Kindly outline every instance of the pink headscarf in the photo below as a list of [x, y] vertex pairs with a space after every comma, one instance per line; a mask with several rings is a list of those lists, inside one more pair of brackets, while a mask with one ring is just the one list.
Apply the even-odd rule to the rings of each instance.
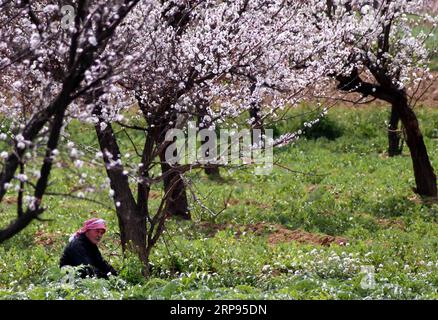
[[75, 232], [69, 239], [70, 242], [75, 238], [81, 234], [93, 229], [104, 229], [106, 233], [107, 228], [105, 220], [98, 218], [93, 218], [84, 222], [83, 227]]

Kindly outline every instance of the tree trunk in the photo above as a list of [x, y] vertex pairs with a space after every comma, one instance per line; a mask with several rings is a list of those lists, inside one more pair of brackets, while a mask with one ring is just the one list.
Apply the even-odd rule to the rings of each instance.
[[119, 225], [122, 248], [123, 252], [129, 251], [135, 253], [143, 264], [143, 275], [147, 278], [149, 275], [149, 251], [147, 249], [147, 242], [146, 244], [147, 232], [146, 217], [141, 212], [135, 208], [130, 208], [130, 206], [122, 205], [117, 208], [117, 213]]
[[[99, 123], [96, 123], [95, 129], [98, 139], [100, 148], [103, 154], [107, 175], [109, 177], [111, 188], [114, 192], [114, 201], [118, 219], [122, 249], [124, 253], [128, 250], [136, 254], [142, 262], [144, 266], [143, 274], [147, 274], [149, 269], [149, 264], [148, 255], [146, 251], [147, 223], [147, 211], [141, 209], [136, 203], [130, 188], [129, 183], [128, 176], [123, 173], [124, 169], [121, 163], [112, 163], [109, 154], [113, 160], [120, 159], [121, 155], [111, 124], [109, 124], [102, 130]], [[96, 106], [93, 114], [100, 117], [101, 113], [100, 107]], [[142, 208], [147, 207], [147, 203], [141, 206]]]
[[[204, 117], [208, 115], [207, 110], [208, 102], [204, 100], [200, 100], [202, 101], [198, 102], [197, 109], [197, 124], [198, 128], [201, 128], [201, 122], [203, 125], [202, 129], [203, 128], [207, 127], [211, 124], [209, 123], [204, 123]], [[204, 171], [209, 177], [213, 178], [220, 177], [220, 174], [219, 167], [211, 164], [207, 167], [205, 167]], [[218, 128], [216, 125], [216, 131], [215, 129], [216, 135], [218, 132]], [[208, 154], [210, 153], [206, 152], [206, 156], [210, 155]]]
[[[163, 181], [165, 194], [167, 195], [167, 203], [168, 201], [167, 209], [169, 214], [171, 215], [180, 217], [186, 220], [190, 220], [191, 218], [190, 212], [188, 208], [188, 202], [186, 192], [186, 188], [183, 181], [180, 176], [180, 173], [174, 170], [175, 168], [171, 167], [166, 161], [165, 153], [166, 153], [167, 146], [159, 152], [162, 175], [164, 176]], [[166, 124], [161, 124], [157, 138], [157, 142], [156, 143], [159, 149], [165, 142], [166, 130]], [[175, 186], [171, 185], [175, 182]]]
[[398, 156], [396, 155], [401, 155], [403, 146], [403, 144], [400, 137], [400, 133], [396, 130], [398, 130], [398, 125], [400, 118], [395, 106], [391, 106], [391, 112], [388, 130], [388, 153], [389, 157]]
[[[35, 219], [44, 212], [44, 208], [40, 208], [41, 202], [46, 191], [52, 167], [53, 160], [51, 156], [53, 151], [57, 148], [65, 114], [68, 104], [65, 104], [63, 108], [62, 108], [55, 114], [50, 132], [49, 139], [47, 144], [46, 153], [40, 172], [40, 177], [36, 184], [34, 196], [36, 200], [35, 208], [28, 207], [25, 214], [19, 212], [18, 218], [5, 229], [0, 231], [0, 243], [10, 238], [22, 230]], [[20, 211], [22, 208], [19, 208]]]
[[190, 212], [188, 208], [188, 202], [186, 192], [186, 188], [183, 181], [179, 176], [179, 172], [170, 172], [173, 168], [166, 162], [165, 155], [165, 150], [160, 154], [160, 158], [162, 173], [164, 176], [163, 182], [166, 195], [172, 187], [172, 180], [177, 181], [174, 189], [170, 191], [170, 193], [167, 198], [168, 204], [168, 212], [172, 215], [180, 217], [186, 220], [190, 220], [191, 218]]
[[360, 93], [365, 96], [372, 96], [390, 103], [399, 116], [406, 133], [406, 142], [410, 151], [416, 183], [416, 187], [414, 191], [421, 196], [437, 197], [437, 191], [436, 176], [428, 156], [426, 147], [421, 133], [416, 115], [410, 107], [408, 103], [406, 92], [402, 89], [397, 89], [393, 87], [391, 79], [383, 73], [378, 70], [371, 70], [379, 85], [377, 85], [363, 81], [360, 77], [357, 69], [354, 69], [350, 75], [346, 76], [337, 76], [336, 78], [339, 82], [338, 89], [345, 91], [351, 91]]
[[251, 118], [254, 118], [254, 121], [252, 125], [254, 129], [260, 129], [263, 135], [264, 133], [264, 127], [262, 118], [260, 116], [260, 106], [256, 105], [254, 105], [249, 109], [249, 113]]
[[[260, 115], [261, 107], [259, 103], [255, 102], [253, 102], [252, 104], [251, 102], [251, 107], [249, 110], [250, 119], [251, 118], [255, 119], [252, 123], [252, 128], [255, 129], [261, 129], [262, 136], [264, 133], [264, 126], [262, 117]], [[251, 94], [253, 93], [256, 87], [253, 83], [250, 88]]]
[[394, 94], [394, 106], [399, 115], [406, 132], [406, 142], [411, 154], [416, 184], [415, 192], [422, 196], [437, 197], [437, 191], [436, 176], [433, 168], [430, 162], [425, 144], [419, 126], [417, 118], [415, 114], [408, 104], [406, 94], [403, 92], [399, 91]]
[[220, 177], [220, 173], [219, 168], [218, 166], [210, 166], [205, 168], [205, 173], [210, 177]]

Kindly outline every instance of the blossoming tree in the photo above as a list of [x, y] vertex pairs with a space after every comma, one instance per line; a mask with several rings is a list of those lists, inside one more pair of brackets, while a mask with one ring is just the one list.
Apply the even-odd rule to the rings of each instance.
[[[120, 91], [111, 97], [105, 97], [96, 101], [90, 122], [94, 123], [112, 191], [120, 226], [123, 247], [136, 251], [145, 265], [145, 273], [148, 274], [148, 261], [150, 252], [164, 230], [166, 218], [177, 210], [186, 215], [187, 204], [184, 173], [197, 167], [204, 167], [203, 163], [171, 164], [166, 160], [166, 151], [172, 142], [166, 140], [166, 133], [175, 128], [187, 128], [188, 120], [201, 117], [200, 127], [213, 130], [218, 124], [222, 127], [235, 123], [242, 114], [254, 108], [254, 104], [264, 101], [263, 108], [258, 111], [260, 119], [269, 117], [275, 119], [277, 114], [296, 104], [311, 91], [323, 91], [326, 87], [323, 76], [329, 71], [337, 72], [345, 58], [345, 49], [341, 46], [343, 36], [349, 32], [347, 24], [335, 29], [331, 27], [325, 35], [318, 34], [316, 26], [308, 22], [321, 6], [317, 1], [310, 3], [259, 0], [255, 1], [176, 1], [154, 2], [153, 6], [139, 6], [132, 12], [120, 33], [135, 35], [128, 46], [131, 53], [129, 59], [135, 62], [119, 81]], [[145, 133], [141, 148], [132, 140], [132, 149], [136, 157], [127, 163], [122, 161], [121, 140], [113, 128], [116, 124], [132, 134], [136, 131]], [[149, 201], [151, 186], [162, 180], [164, 185], [164, 195], [158, 210], [151, 210]], [[297, 134], [287, 134], [275, 140], [274, 145], [283, 145], [296, 139]], [[128, 98], [136, 102], [135, 114], [124, 111], [133, 109], [129, 103], [116, 105], [112, 102]], [[314, 52], [319, 52], [318, 61], [314, 59]], [[250, 120], [249, 125], [257, 125], [257, 121]], [[160, 167], [160, 174], [156, 173], [155, 167]]]
[[359, 93], [363, 98], [370, 97], [388, 102], [392, 108], [391, 117], [388, 130], [389, 145], [389, 154], [397, 153], [399, 142], [396, 132], [400, 118], [403, 127], [407, 145], [411, 154], [416, 185], [415, 192], [423, 196], [437, 197], [436, 176], [432, 167], [418, 122], [413, 108], [424, 92], [420, 89], [423, 82], [433, 79], [429, 67], [431, 54], [436, 53], [436, 49], [427, 50], [425, 41], [434, 34], [416, 33], [414, 29], [419, 23], [432, 25], [435, 29], [438, 18], [423, 13], [424, 1], [383, 0], [378, 1], [327, 1], [327, 16], [332, 20], [334, 29], [339, 22], [343, 23], [347, 21], [356, 26], [351, 34], [345, 39], [345, 44], [350, 50], [344, 72], [335, 77], [338, 81], [338, 88], [343, 91]]
[[[165, 153], [172, 142], [165, 138], [171, 129], [188, 129], [190, 120], [198, 118], [200, 127], [209, 128], [232, 126], [239, 122], [243, 113], [251, 113], [247, 126], [257, 127], [266, 119], [275, 119], [305, 98], [314, 95], [329, 95], [328, 84], [335, 78], [342, 83], [340, 89], [397, 97], [401, 118], [407, 128], [413, 116], [406, 106], [400, 82], [408, 71], [394, 69], [393, 61], [400, 61], [406, 54], [392, 60], [377, 48], [376, 59], [371, 54], [376, 46], [386, 46], [374, 41], [381, 30], [382, 17], [395, 10], [391, 7], [362, 9], [363, 1], [328, 1], [240, 0], [234, 1], [212, 0], [144, 1], [77, 1], [74, 18], [67, 23], [68, 29], [59, 28], [62, 21], [59, 8], [45, 1], [12, 3], [8, 1], [1, 1], [0, 66], [0, 97], [3, 128], [1, 137], [8, 142], [9, 150], [1, 153], [3, 167], [0, 176], [0, 201], [15, 182], [17, 195], [17, 219], [8, 227], [0, 232], [0, 241], [7, 239], [21, 230], [44, 211], [41, 200], [46, 192], [52, 166], [59, 152], [65, 149], [79, 170], [83, 164], [82, 154], [72, 140], [59, 146], [62, 131], [72, 118], [91, 125], [99, 143], [99, 150], [93, 150], [92, 162], [102, 164], [109, 180], [110, 192], [118, 219], [123, 250], [133, 250], [143, 262], [145, 275], [149, 275], [149, 254], [162, 234], [169, 214], [189, 217], [185, 171], [205, 167], [205, 163], [169, 163]], [[164, 194], [157, 209], [150, 204], [151, 186], [163, 182]], [[369, 88], [359, 76], [358, 72], [367, 68], [380, 83]], [[288, 133], [275, 140], [273, 145], [283, 145], [296, 140], [298, 133]], [[377, 59], [385, 59], [388, 73], [377, 72], [374, 66]], [[126, 139], [130, 142], [131, 156], [127, 155]], [[407, 144], [414, 149], [418, 139]], [[36, 158], [43, 162], [38, 169]]]
[[[96, 88], [102, 87], [110, 88], [114, 76], [127, 66], [121, 42], [113, 38], [114, 32], [138, 1], [77, 1], [76, 12], [65, 15], [61, 8], [49, 1], [15, 1], [0, 1], [0, 110], [2, 114], [2, 132], [0, 138], [8, 142], [0, 154], [3, 159], [0, 177], [0, 202], [9, 188], [14, 187], [17, 193], [17, 218], [6, 228], [0, 231], [0, 241], [4, 241], [24, 228], [44, 211], [42, 200], [48, 184], [51, 170], [57, 154], [60, 135], [70, 108], [75, 109], [79, 104], [75, 104]], [[39, 156], [41, 163], [40, 168], [32, 159]]]

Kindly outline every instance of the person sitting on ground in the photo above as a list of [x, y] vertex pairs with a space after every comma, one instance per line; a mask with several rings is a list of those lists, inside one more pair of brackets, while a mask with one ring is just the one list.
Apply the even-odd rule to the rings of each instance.
[[64, 250], [60, 262], [60, 267], [67, 266], [78, 266], [83, 265], [79, 274], [81, 278], [90, 277], [95, 277], [108, 279], [109, 274], [117, 276], [117, 271], [108, 263], [104, 260], [97, 246], [101, 240], [107, 228], [104, 219], [93, 218], [84, 222], [83, 227], [73, 234], [69, 239], [69, 243]]

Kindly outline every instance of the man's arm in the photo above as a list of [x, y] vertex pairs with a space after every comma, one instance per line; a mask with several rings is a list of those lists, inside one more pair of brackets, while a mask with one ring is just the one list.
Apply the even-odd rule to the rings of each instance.
[[108, 262], [104, 260], [100, 252], [98, 252], [97, 260], [98, 260], [97, 268], [96, 273], [98, 277], [107, 278], [108, 278], [108, 273], [110, 273], [115, 276], [119, 275], [118, 274], [118, 273]]

